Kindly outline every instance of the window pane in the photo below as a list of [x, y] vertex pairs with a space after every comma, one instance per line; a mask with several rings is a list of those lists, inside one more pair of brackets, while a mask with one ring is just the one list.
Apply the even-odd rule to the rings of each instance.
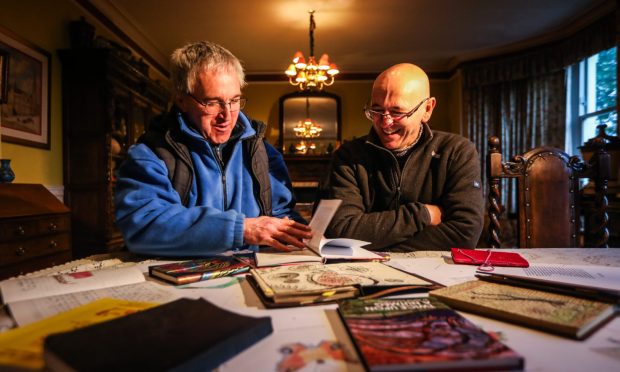
[[610, 107], [616, 106], [617, 89], [616, 78], [617, 61], [616, 61], [616, 47], [600, 52], [596, 64], [596, 111]]
[[587, 118], [583, 121], [582, 130], [582, 138], [584, 142], [596, 136], [596, 127], [601, 124], [607, 124], [606, 133], [610, 135], [616, 135], [617, 121], [617, 115], [616, 111], [603, 114]]

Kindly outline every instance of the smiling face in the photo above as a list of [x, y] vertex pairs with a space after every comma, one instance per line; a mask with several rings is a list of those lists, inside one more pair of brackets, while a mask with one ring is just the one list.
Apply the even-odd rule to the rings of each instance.
[[422, 69], [412, 64], [399, 64], [386, 70], [378, 77], [373, 85], [371, 96], [370, 108], [381, 113], [407, 113], [413, 109], [422, 102], [421, 106], [412, 115], [397, 117], [396, 121], [390, 116], [378, 116], [372, 120], [374, 129], [384, 147], [390, 150], [399, 150], [411, 145], [418, 137], [422, 122], [427, 122], [430, 118], [436, 102], [433, 97], [425, 101], [430, 95], [428, 78]]
[[196, 83], [191, 92], [195, 99], [187, 94], [178, 94], [176, 98], [176, 103], [180, 110], [185, 113], [191, 125], [199, 131], [207, 140], [213, 144], [218, 144], [225, 143], [230, 138], [231, 134], [239, 115], [239, 111], [230, 111], [230, 105], [224, 105], [224, 109], [218, 114], [209, 114], [205, 108], [197, 100], [202, 102], [213, 101], [229, 102], [232, 99], [241, 97], [241, 84], [237, 73], [231, 69], [221, 69], [223, 70], [203, 71], [199, 73]]

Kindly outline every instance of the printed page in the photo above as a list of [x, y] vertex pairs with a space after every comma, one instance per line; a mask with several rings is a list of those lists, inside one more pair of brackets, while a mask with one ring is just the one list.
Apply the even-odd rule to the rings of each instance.
[[130, 267], [105, 269], [93, 271], [87, 271], [32, 278], [26, 277], [11, 279], [0, 282], [0, 292], [2, 295], [3, 303], [7, 304], [11, 302], [88, 290], [106, 288], [135, 283], [144, 282], [145, 280], [144, 274], [136, 267]]
[[309, 225], [312, 228], [313, 234], [312, 238], [306, 243], [308, 247], [318, 253], [320, 252], [321, 242], [324, 237], [324, 233], [332, 218], [342, 201], [338, 199], [321, 199], [315, 212]]
[[290, 252], [285, 252], [269, 247], [261, 247], [259, 252], [255, 252], [256, 267], [262, 267], [275, 266], [285, 264], [308, 262], [321, 262], [322, 258], [313, 251], [307, 248], [301, 249], [294, 247], [292, 247]]
[[532, 280], [547, 283], [553, 283], [561, 285], [569, 285], [578, 288], [583, 288], [599, 290], [620, 295], [620, 270], [616, 267], [583, 265], [534, 264], [527, 268], [499, 267], [495, 267], [492, 272], [478, 272], [480, 273], [489, 274], [493, 276], [505, 276], [513, 278]]
[[369, 242], [354, 239], [342, 238], [328, 239], [322, 238], [320, 245], [320, 252], [321, 256], [327, 259], [365, 259], [372, 260], [370, 259], [382, 260], [383, 257], [369, 250], [362, 248], [362, 246], [370, 244]]
[[439, 284], [447, 286], [459, 284], [471, 280], [475, 280], [476, 266], [468, 265], [447, 264], [443, 257], [435, 258], [396, 259], [392, 259], [384, 264], [433, 281]]
[[158, 303], [166, 303], [181, 297], [179, 294], [151, 282], [143, 282], [136, 284], [132, 284], [115, 287], [71, 293], [67, 294], [14, 302], [9, 304], [8, 306], [15, 321], [20, 327], [31, 323], [57, 314], [66, 311], [102, 298], [111, 298], [134, 301]]

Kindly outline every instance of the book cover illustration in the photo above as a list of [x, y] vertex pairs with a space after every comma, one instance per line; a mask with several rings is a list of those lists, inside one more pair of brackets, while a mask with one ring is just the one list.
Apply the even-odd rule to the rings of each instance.
[[280, 349], [281, 357], [276, 366], [276, 372], [286, 372], [304, 370], [327, 370], [330, 368], [338, 368], [342, 362], [347, 362], [354, 363], [357, 361], [353, 355], [350, 355], [340, 342], [331, 340], [323, 340], [316, 344], [307, 344], [299, 342], [285, 344]]
[[178, 285], [190, 283], [232, 275], [243, 273], [249, 271], [250, 267], [250, 263], [231, 257], [223, 257], [214, 257], [150, 266], [149, 273], [152, 277], [157, 277]]
[[523, 358], [501, 342], [494, 335], [484, 331], [442, 303], [430, 298], [410, 298], [408, 299], [395, 299], [347, 300], [339, 302], [339, 312], [350, 334], [369, 370], [373, 371], [390, 370], [435, 370], [491, 368], [506, 369], [523, 368]]
[[251, 271], [258, 281], [272, 292], [281, 294], [317, 291], [338, 287], [351, 287], [356, 286], [367, 287], [371, 286], [430, 285], [432, 284], [424, 280], [382, 264], [378, 262], [358, 262], [354, 263], [322, 264], [318, 263], [255, 269]]
[[575, 338], [583, 338], [598, 325], [613, 315], [615, 311], [614, 304], [600, 301], [544, 291], [477, 280], [464, 283], [431, 291], [429, 295], [438, 299], [455, 308], [480, 314], [554, 333]]

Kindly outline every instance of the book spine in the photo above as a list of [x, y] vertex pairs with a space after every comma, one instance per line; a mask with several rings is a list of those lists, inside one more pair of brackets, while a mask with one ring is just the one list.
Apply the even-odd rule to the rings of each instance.
[[176, 284], [187, 284], [206, 280], [235, 275], [249, 271], [249, 267], [239, 267], [237, 268], [229, 269], [203, 273], [198, 273], [181, 276], [176, 278]]

